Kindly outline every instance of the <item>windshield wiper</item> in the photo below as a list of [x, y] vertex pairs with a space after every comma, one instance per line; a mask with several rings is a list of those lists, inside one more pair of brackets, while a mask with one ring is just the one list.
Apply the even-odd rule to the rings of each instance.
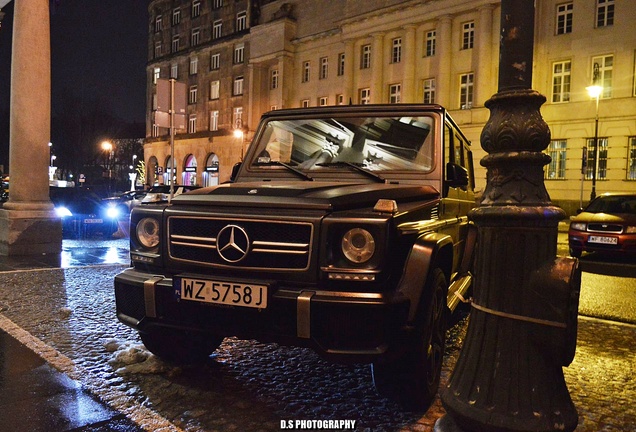
[[282, 166], [286, 168], [290, 171], [307, 180], [312, 181], [314, 180], [314, 178], [302, 171], [286, 163], [280, 161], [270, 160], [271, 161], [263, 162], [257, 162], [256, 165], [277, 165]]
[[350, 167], [380, 182], [386, 183], [386, 179], [382, 176], [370, 170], [364, 168], [359, 164], [354, 163], [345, 161], [335, 161], [337, 162], [332, 162], [318, 163], [315, 165], [320, 166], [324, 166], [328, 167], [335, 166], [345, 166]]

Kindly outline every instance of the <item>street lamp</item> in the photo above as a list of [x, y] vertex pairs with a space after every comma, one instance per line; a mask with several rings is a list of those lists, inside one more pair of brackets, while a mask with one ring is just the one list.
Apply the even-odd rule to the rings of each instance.
[[592, 186], [590, 200], [593, 200], [596, 196], [596, 180], [599, 163], [599, 159], [598, 155], [599, 151], [598, 146], [598, 131], [599, 117], [598, 112], [600, 95], [602, 94], [603, 88], [602, 86], [598, 85], [599, 71], [599, 67], [598, 63], [594, 63], [594, 68], [593, 85], [586, 87], [586, 89], [591, 98], [595, 99], [596, 106], [595, 107], [595, 132], [594, 136], [593, 159]]
[[132, 163], [130, 166], [129, 180], [131, 181], [131, 191], [134, 191], [135, 189], [136, 172], [135, 171], [135, 160], [137, 159], [137, 155], [133, 153], [132, 158]]
[[103, 141], [101, 145], [102, 149], [106, 152], [108, 153], [108, 160], [107, 158], [108, 164], [108, 195], [109, 197], [111, 192], [112, 172], [112, 167], [113, 151], [114, 147], [112, 143], [108, 141]]

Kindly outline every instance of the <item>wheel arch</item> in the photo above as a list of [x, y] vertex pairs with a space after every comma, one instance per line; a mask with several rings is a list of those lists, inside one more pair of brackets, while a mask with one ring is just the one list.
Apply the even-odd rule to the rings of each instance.
[[397, 293], [409, 299], [410, 303], [408, 317], [408, 322], [413, 323], [417, 316], [418, 309], [421, 305], [422, 295], [427, 288], [427, 282], [432, 271], [436, 268], [440, 268], [448, 281], [450, 280], [453, 262], [453, 241], [450, 236], [438, 233], [426, 233], [419, 237], [415, 242], [409, 253], [401, 280], [398, 286]]

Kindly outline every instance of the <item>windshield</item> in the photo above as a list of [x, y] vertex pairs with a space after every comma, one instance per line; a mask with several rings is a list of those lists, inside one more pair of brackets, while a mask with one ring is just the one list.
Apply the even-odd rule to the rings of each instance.
[[413, 116], [409, 117], [333, 117], [317, 119], [270, 120], [257, 143], [257, 157], [252, 162], [251, 167], [280, 167], [286, 165], [302, 171], [311, 171], [352, 164], [370, 171], [401, 170], [413, 170], [429, 172], [433, 169], [433, 144], [434, 118], [430, 116]]
[[615, 213], [636, 214], [636, 196], [608, 196], [606, 197], [600, 197], [595, 200], [587, 207], [585, 211], [593, 213]]

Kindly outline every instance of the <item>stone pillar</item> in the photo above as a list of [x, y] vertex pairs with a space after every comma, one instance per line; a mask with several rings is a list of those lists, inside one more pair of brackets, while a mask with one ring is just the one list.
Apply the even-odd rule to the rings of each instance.
[[354, 75], [356, 61], [354, 48], [355, 44], [355, 40], [346, 40], [344, 45], [345, 47], [345, 61], [344, 76], [345, 82], [343, 94], [344, 100], [344, 104], [348, 105], [350, 100], [354, 103], [358, 103], [357, 98]]
[[480, 163], [487, 168], [487, 183], [480, 206], [468, 213], [478, 230], [478, 246], [474, 270], [476, 274], [470, 319], [466, 338], [453, 373], [441, 396], [447, 414], [436, 423], [435, 432], [483, 431], [492, 432], [538, 431], [571, 432], [577, 427], [578, 416], [565, 383], [562, 367], [570, 364], [575, 354], [580, 274], [577, 260], [569, 257], [556, 257], [558, 222], [565, 217], [565, 212], [551, 203], [543, 179], [543, 166], [549, 163], [550, 157], [543, 153], [550, 141], [550, 130], [538, 111], [546, 98], [530, 89], [532, 74], [532, 49], [534, 25], [534, 0], [502, 0], [501, 48], [499, 90], [485, 105], [492, 113], [481, 135], [482, 148], [489, 154]]
[[402, 94], [402, 103], [413, 103], [417, 102], [417, 91], [415, 83], [416, 55], [416, 44], [415, 40], [416, 26], [412, 25], [405, 26], [404, 49], [404, 82]]
[[16, 0], [14, 7], [10, 126], [10, 172], [11, 182], [9, 199], [0, 210], [0, 255], [36, 255], [61, 252], [61, 220], [56, 217], [49, 196], [48, 176], [50, 125], [50, 45], [49, 0]]
[[373, 33], [372, 58], [372, 78], [371, 99], [371, 103], [375, 104], [379, 103], [383, 103], [383, 94], [384, 80], [383, 76], [384, 52], [384, 33]]
[[482, 105], [483, 103], [495, 90], [492, 77], [492, 48], [493, 18], [492, 18], [494, 7], [493, 5], [484, 5], [479, 8], [479, 19], [477, 23], [478, 34], [476, 40], [476, 50], [474, 59], [476, 66], [476, 74], [477, 79], [474, 98], [475, 103], [474, 106]]
[[438, 72], [437, 77], [436, 102], [450, 109], [457, 108], [456, 104], [451, 103], [451, 73], [452, 45], [452, 36], [451, 34], [452, 20], [450, 16], [444, 16], [439, 19], [436, 38], [437, 44], [437, 50], [436, 57], [438, 62], [437, 67]]

